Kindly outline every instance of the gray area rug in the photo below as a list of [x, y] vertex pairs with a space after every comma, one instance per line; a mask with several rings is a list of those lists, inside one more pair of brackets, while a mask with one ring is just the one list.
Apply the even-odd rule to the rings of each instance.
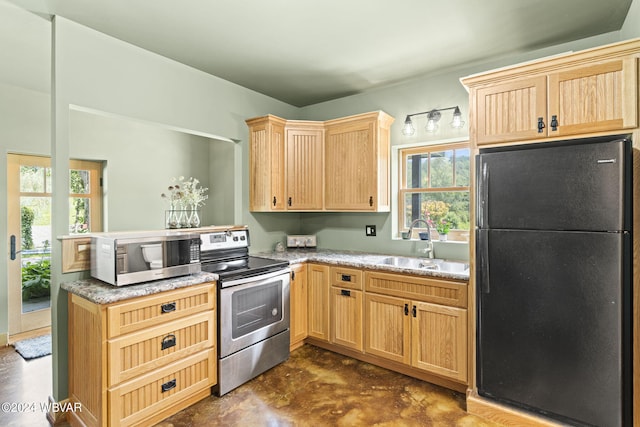
[[13, 345], [17, 352], [26, 360], [37, 358], [51, 354], [51, 335], [49, 334], [33, 338], [22, 340], [14, 343]]

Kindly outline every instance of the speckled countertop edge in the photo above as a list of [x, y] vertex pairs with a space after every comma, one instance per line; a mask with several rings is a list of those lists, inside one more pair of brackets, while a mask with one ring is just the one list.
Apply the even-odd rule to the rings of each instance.
[[217, 277], [211, 273], [201, 272], [195, 274], [133, 285], [121, 286], [113, 286], [94, 278], [77, 280], [72, 282], [62, 282], [61, 288], [73, 294], [77, 295], [97, 304], [108, 304], [138, 297], [150, 295], [162, 292], [215, 281]]
[[[314, 262], [332, 265], [399, 273], [467, 282], [469, 278], [468, 273], [458, 273], [418, 268], [395, 266], [381, 263], [383, 259], [394, 255], [347, 251], [296, 249], [283, 252], [264, 252], [252, 253], [250, 255], [282, 261], [286, 261], [290, 264], [309, 262]], [[61, 283], [61, 288], [71, 293], [82, 297], [94, 303], [101, 304], [109, 304], [138, 297], [145, 296], [195, 285], [216, 280], [216, 275], [210, 273], [202, 272], [196, 274], [134, 285], [120, 286], [112, 286], [94, 278]], [[400, 256], [404, 258], [415, 258], [417, 257]]]
[[323, 249], [318, 250], [308, 249], [294, 249], [281, 252], [265, 252], [251, 253], [252, 256], [262, 257], [277, 260], [287, 261], [291, 264], [307, 262], [315, 262], [333, 265], [360, 268], [430, 277], [455, 280], [468, 282], [469, 278], [468, 272], [462, 273], [433, 270], [422, 268], [413, 268], [401, 266], [395, 266], [382, 263], [383, 259], [388, 257], [417, 258], [409, 256], [361, 252], [329, 250]]

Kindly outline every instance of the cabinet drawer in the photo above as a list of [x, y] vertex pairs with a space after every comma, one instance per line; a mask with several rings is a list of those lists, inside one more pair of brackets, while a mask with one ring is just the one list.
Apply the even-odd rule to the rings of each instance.
[[130, 381], [108, 391], [109, 415], [109, 426], [127, 426], [137, 424], [167, 407], [203, 390], [207, 390], [216, 383], [216, 358], [214, 350], [206, 350], [173, 363], [159, 370], [154, 371]]
[[109, 387], [189, 355], [215, 346], [216, 339], [215, 332], [215, 312], [211, 310], [127, 335], [108, 341], [109, 373]]
[[214, 283], [209, 283], [161, 293], [153, 296], [146, 296], [122, 303], [115, 304], [107, 308], [108, 338], [112, 338], [127, 333], [135, 331], [203, 311], [215, 309], [215, 287]]
[[408, 276], [396, 274], [375, 272], [367, 272], [365, 289], [369, 292], [401, 297], [450, 306], [465, 308], [467, 307], [467, 296], [468, 288], [466, 283], [460, 283], [456, 282], [416, 276]]
[[331, 267], [331, 271], [330, 275], [331, 279], [331, 285], [334, 286], [359, 290], [363, 290], [363, 272], [360, 270], [341, 267]]

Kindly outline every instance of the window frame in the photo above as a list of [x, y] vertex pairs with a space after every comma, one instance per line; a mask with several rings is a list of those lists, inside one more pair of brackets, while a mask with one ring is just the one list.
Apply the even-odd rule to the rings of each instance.
[[[415, 144], [397, 147], [398, 182], [396, 199], [398, 203], [397, 216], [395, 223], [397, 231], [395, 238], [399, 238], [401, 232], [409, 230], [404, 224], [405, 212], [405, 198], [407, 194], [418, 193], [464, 192], [468, 192], [471, 204], [471, 182], [466, 186], [455, 186], [456, 170], [455, 162], [452, 171], [453, 183], [453, 187], [446, 187], [408, 188], [406, 184], [407, 182], [407, 158], [414, 155], [461, 149], [469, 149], [469, 160], [471, 163], [471, 145], [469, 139], [465, 138], [460, 140], [441, 141], [439, 142]], [[464, 234], [468, 235], [471, 230], [465, 230], [451, 229], [452, 238], [450, 240], [455, 242], [464, 241], [468, 241], [468, 236], [460, 236]], [[414, 228], [417, 232], [427, 230], [424, 226]], [[469, 177], [470, 182], [472, 177]]]

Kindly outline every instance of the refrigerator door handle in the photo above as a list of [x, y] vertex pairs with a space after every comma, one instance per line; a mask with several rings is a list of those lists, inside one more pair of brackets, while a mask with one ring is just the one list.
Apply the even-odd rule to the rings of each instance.
[[489, 264], [488, 262], [489, 248], [488, 230], [479, 229], [477, 232], [477, 251], [479, 255], [479, 261], [477, 277], [479, 290], [481, 293], [490, 294]]
[[482, 161], [482, 158], [480, 158], [480, 170], [481, 174], [478, 185], [478, 192], [477, 197], [479, 201], [478, 206], [478, 224], [479, 228], [483, 229], [488, 227], [488, 206], [489, 184], [489, 173], [488, 164]]

